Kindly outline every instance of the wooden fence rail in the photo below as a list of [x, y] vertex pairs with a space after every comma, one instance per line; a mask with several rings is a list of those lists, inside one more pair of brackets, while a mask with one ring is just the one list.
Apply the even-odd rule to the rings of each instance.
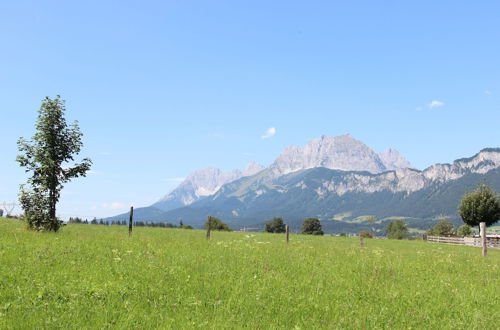
[[[427, 241], [431, 242], [440, 243], [452, 244], [457, 245], [464, 245], [468, 246], [481, 247], [481, 238], [469, 237], [447, 237], [431, 236], [427, 236]], [[496, 238], [490, 238], [486, 238], [487, 248], [500, 249], [500, 239]]]

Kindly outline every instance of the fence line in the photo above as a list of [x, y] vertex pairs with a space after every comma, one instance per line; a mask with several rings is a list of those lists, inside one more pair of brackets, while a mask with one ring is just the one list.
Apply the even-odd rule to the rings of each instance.
[[[463, 245], [468, 246], [481, 247], [481, 238], [471, 237], [449, 237], [431, 236], [427, 236], [427, 241], [430, 242], [450, 244], [457, 245]], [[486, 237], [487, 248], [500, 249], [500, 239], [498, 238]]]

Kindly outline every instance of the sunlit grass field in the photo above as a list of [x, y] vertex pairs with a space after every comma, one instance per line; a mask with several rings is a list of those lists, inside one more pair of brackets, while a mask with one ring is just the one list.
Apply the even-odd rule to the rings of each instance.
[[402, 329], [433, 328], [498, 329], [500, 320], [500, 250], [490, 250], [487, 258], [481, 257], [481, 249], [415, 241], [365, 240], [367, 246], [362, 250], [356, 238], [291, 235], [287, 246], [283, 235], [258, 233], [233, 233], [213, 232], [211, 241], [206, 241], [204, 231], [155, 228], [135, 228], [132, 237], [128, 237], [126, 226], [67, 225], [58, 234], [28, 232], [20, 221], [0, 219], [0, 329], [57, 328], [68, 329], [103, 328], [174, 328], [178, 329], [201, 328], [309, 329], [326, 328], [393, 328]]

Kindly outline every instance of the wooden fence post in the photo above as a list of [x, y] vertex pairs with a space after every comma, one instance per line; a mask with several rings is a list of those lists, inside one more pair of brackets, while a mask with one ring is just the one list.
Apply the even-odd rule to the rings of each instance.
[[207, 224], [208, 224], [207, 228], [206, 239], [209, 240], [210, 240], [211, 230], [211, 216], [208, 216]]
[[364, 238], [361, 234], [359, 237], [360, 237], [360, 247], [363, 248], [364, 248]]
[[132, 232], [133, 216], [133, 207], [132, 205], [130, 210], [129, 225], [129, 237], [131, 236]]
[[286, 242], [288, 245], [289, 241], [289, 226], [288, 223], [285, 227], [286, 233]]
[[487, 246], [486, 227], [486, 223], [484, 222], [480, 222], [480, 231], [481, 241], [482, 251], [482, 255], [485, 256], [487, 255]]

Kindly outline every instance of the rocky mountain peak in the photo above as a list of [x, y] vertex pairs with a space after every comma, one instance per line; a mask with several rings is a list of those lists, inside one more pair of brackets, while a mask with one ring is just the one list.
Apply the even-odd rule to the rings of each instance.
[[412, 165], [396, 150], [392, 148], [388, 148], [384, 153], [379, 154], [379, 156], [387, 170], [394, 170], [406, 168], [412, 168]]
[[250, 162], [250, 164], [249, 162], [244, 170], [243, 169], [242, 175], [243, 177], [250, 176], [251, 176], [265, 169], [265, 166], [262, 165], [254, 162]]
[[275, 177], [300, 170], [318, 167], [348, 171], [367, 171], [373, 173], [379, 173], [391, 169], [396, 169], [401, 167], [408, 167], [409, 163], [395, 150], [389, 151], [386, 162], [374, 151], [362, 142], [354, 138], [349, 134], [346, 134], [334, 137], [323, 135], [319, 138], [311, 140], [305, 147], [293, 146], [287, 147], [270, 167]]

